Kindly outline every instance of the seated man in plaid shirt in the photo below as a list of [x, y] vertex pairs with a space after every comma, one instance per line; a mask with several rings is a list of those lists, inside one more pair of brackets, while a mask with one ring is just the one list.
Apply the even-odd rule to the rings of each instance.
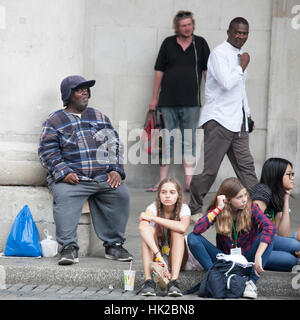
[[121, 261], [130, 261], [134, 257], [122, 246], [125, 240], [124, 236], [129, 214], [129, 192], [126, 184], [122, 182], [125, 178], [122, 162], [122, 152], [118, 135], [111, 124], [109, 118], [96, 109], [87, 107], [90, 96], [90, 87], [94, 86], [95, 80], [87, 80], [80, 76], [69, 76], [61, 82], [61, 96], [65, 108], [52, 113], [44, 123], [40, 139], [40, 143], [38, 151], [41, 163], [47, 170], [47, 184], [53, 196], [53, 213], [56, 226], [56, 240], [61, 246], [59, 265], [66, 265], [78, 262], [78, 250], [77, 227], [82, 211], [83, 204], [88, 200], [93, 223], [96, 234], [104, 243], [106, 258]]

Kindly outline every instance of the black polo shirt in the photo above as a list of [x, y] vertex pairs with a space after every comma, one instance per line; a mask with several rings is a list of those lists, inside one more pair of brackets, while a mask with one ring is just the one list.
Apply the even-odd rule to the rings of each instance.
[[194, 36], [198, 60], [198, 71], [199, 83], [197, 82], [196, 65], [196, 55], [193, 42], [191, 44], [185, 51], [182, 48], [176, 41], [176, 35], [165, 38], [162, 44], [155, 65], [155, 70], [164, 72], [164, 74], [161, 85], [158, 106], [199, 106], [200, 96], [200, 89], [202, 74], [203, 71], [207, 70], [207, 63], [210, 52], [209, 47], [205, 39], [199, 36]]

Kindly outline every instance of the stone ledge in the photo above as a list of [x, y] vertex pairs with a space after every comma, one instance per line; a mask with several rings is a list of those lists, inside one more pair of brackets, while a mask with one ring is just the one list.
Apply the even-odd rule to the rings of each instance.
[[[115, 288], [123, 289], [123, 270], [129, 268], [129, 263], [124, 263], [108, 260], [101, 257], [85, 257], [80, 259], [80, 263], [72, 266], [57, 266], [57, 258], [43, 258], [39, 259], [29, 258], [0, 258], [0, 264], [5, 271], [7, 284], [14, 284], [21, 283], [39, 285], [43, 284], [81, 287], [79, 286], [92, 287], [107, 288], [111, 285]], [[292, 285], [292, 281], [296, 274], [288, 272], [281, 272], [265, 271], [258, 283], [258, 288], [259, 296], [270, 297], [275, 297], [275, 296], [300, 298], [300, 290], [293, 289]], [[186, 271], [180, 273], [180, 278], [182, 289], [185, 290], [196, 284], [202, 279], [204, 272]], [[136, 275], [135, 290], [139, 289], [143, 283], [144, 279], [140, 257], [134, 257], [137, 259], [133, 264], [133, 269], [136, 270]]]

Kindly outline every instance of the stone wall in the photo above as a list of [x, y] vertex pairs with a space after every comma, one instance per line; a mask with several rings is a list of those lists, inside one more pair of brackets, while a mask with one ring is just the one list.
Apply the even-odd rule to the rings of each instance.
[[[151, 99], [154, 74], [154, 65], [159, 48], [164, 38], [174, 33], [172, 26], [172, 20], [176, 12], [181, 9], [190, 10], [194, 13], [196, 24], [195, 34], [203, 36], [207, 41], [211, 49], [227, 39], [227, 30], [230, 20], [237, 16], [243, 16], [248, 19], [250, 26], [250, 33], [248, 41], [245, 46], [245, 50], [249, 52], [251, 57], [251, 62], [248, 68], [248, 99], [252, 112], [252, 116], [256, 123], [256, 130], [251, 135], [250, 141], [258, 176], [265, 158], [267, 126], [267, 113], [269, 84], [269, 66], [271, 31], [272, 15], [272, 1], [225, 1], [220, 0], [204, 1], [185, 1], [167, 0], [163, 1], [155, 0], [150, 2], [142, 1], [117, 1], [108, 1], [89, 0], [86, 7], [85, 48], [85, 73], [98, 81], [91, 101], [110, 117], [117, 128], [120, 121], [126, 121], [128, 132], [133, 129], [142, 127], [148, 105]], [[138, 164], [133, 165], [128, 157], [126, 167], [128, 183], [137, 187], [144, 188], [153, 184], [157, 181], [159, 172], [159, 165]], [[222, 165], [218, 176], [211, 190], [215, 190], [223, 179], [234, 174], [227, 157]], [[181, 165], [171, 166], [170, 174], [175, 175], [183, 181], [183, 171]], [[198, 151], [200, 155], [198, 172], [201, 171], [202, 156], [200, 152], [203, 133], [200, 129]], [[128, 151], [139, 139], [131, 141], [126, 140]], [[204, 99], [203, 84], [202, 86], [202, 104]]]
[[[257, 129], [249, 136], [258, 177], [265, 158], [272, 156], [286, 157], [294, 163], [295, 171], [299, 171], [299, 152], [300, 42], [300, 8], [296, 0], [226, 0], [201, 1], [197, 0], [63, 0], [46, 1], [42, 0], [0, 0], [1, 81], [0, 136], [0, 221], [0, 248], [4, 246], [4, 241], [15, 216], [29, 200], [33, 215], [42, 231], [44, 221], [54, 228], [51, 207], [51, 197], [44, 186], [45, 170], [41, 167], [37, 154], [38, 142], [42, 123], [50, 113], [62, 107], [59, 89], [60, 82], [66, 75], [79, 74], [96, 81], [89, 104], [96, 107], [109, 116], [116, 128], [123, 132], [127, 152], [138, 141], [128, 135], [132, 130], [142, 128], [151, 95], [154, 76], [154, 64], [162, 40], [173, 33], [172, 18], [179, 9], [193, 10], [196, 21], [196, 34], [204, 37], [212, 49], [227, 38], [226, 31], [230, 20], [238, 15], [246, 17], [250, 25], [249, 38], [244, 48], [252, 56], [248, 71], [247, 89], [249, 103]], [[137, 164], [127, 161], [126, 168], [128, 186], [145, 188], [158, 180], [159, 165]], [[226, 157], [211, 191], [215, 191], [223, 179], [234, 173]], [[183, 173], [180, 164], [171, 168], [170, 173], [183, 181]], [[202, 160], [201, 145], [203, 132], [199, 130], [198, 152], [200, 156], [200, 172]], [[300, 193], [300, 178], [296, 176], [295, 192]], [[80, 239], [88, 241], [88, 231]], [[204, 94], [202, 85], [202, 104]]]

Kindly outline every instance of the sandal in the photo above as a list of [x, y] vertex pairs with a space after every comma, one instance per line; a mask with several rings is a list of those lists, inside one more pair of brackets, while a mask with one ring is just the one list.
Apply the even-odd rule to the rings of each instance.
[[150, 266], [151, 272], [153, 276], [153, 279], [158, 286], [159, 286], [162, 291], [165, 291], [167, 288], [170, 281], [170, 276], [169, 272], [167, 276], [166, 277], [165, 268], [160, 263], [156, 262], [151, 262]]
[[157, 192], [158, 190], [158, 185], [154, 185], [154, 186], [147, 189], [146, 188], [146, 192]]

